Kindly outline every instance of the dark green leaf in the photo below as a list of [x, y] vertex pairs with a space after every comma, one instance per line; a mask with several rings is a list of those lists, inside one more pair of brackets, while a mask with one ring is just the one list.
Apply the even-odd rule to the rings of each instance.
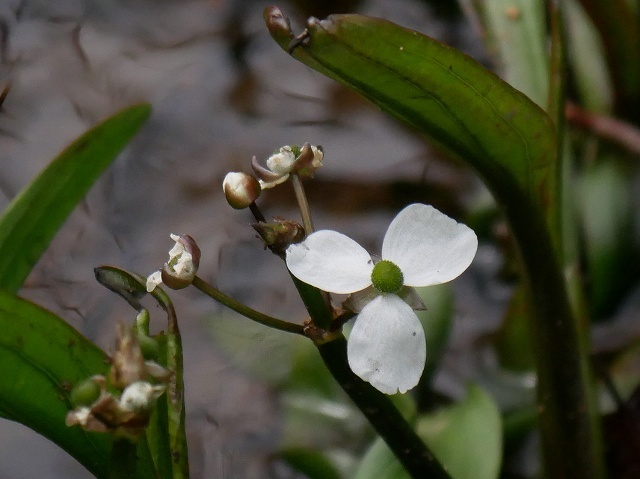
[[105, 478], [110, 448], [110, 438], [107, 434], [88, 433], [78, 427], [66, 427], [65, 422], [66, 415], [72, 407], [69, 396], [73, 385], [94, 374], [105, 374], [109, 368], [105, 354], [61, 319], [29, 302], [0, 291], [0, 362], [2, 369], [0, 376], [0, 414], [6, 418], [20, 422], [55, 442], [77, 459], [95, 475]]
[[15, 292], [20, 288], [29, 273], [64, 221], [99, 176], [125, 146], [150, 115], [150, 105], [140, 104], [126, 109], [109, 118], [77, 139], [56, 158], [17, 196], [13, 200], [0, 218], [0, 287]]
[[[468, 56], [415, 31], [403, 28], [388, 21], [357, 15], [333, 15], [322, 21], [311, 19], [307, 26], [306, 34], [290, 46], [295, 58], [346, 85], [350, 86], [386, 111], [433, 138], [451, 151], [476, 167], [501, 202], [533, 201], [545, 210], [556, 207], [556, 142], [554, 129], [548, 115], [525, 96]], [[267, 25], [274, 39], [286, 50], [293, 36], [288, 23], [276, 7], [265, 10]]]
[[640, 99], [640, 62], [637, 61], [640, 50], [640, 23], [638, 19], [637, 6], [626, 0], [579, 0], [599, 32], [606, 53], [606, 57], [615, 89], [616, 108], [618, 112], [637, 121], [640, 115], [639, 103]]
[[[0, 416], [22, 423], [56, 443], [74, 457], [98, 478], [108, 478], [108, 464], [112, 442], [110, 435], [101, 433], [89, 433], [77, 426], [69, 427], [65, 426], [65, 417], [72, 408], [70, 397], [72, 386], [95, 374], [106, 374], [109, 368], [108, 359], [104, 352], [94, 345], [59, 317], [27, 301], [4, 292], [0, 291], [0, 363], [2, 367], [0, 378]], [[141, 443], [139, 447], [138, 476], [142, 478], [154, 478], [155, 474]]]

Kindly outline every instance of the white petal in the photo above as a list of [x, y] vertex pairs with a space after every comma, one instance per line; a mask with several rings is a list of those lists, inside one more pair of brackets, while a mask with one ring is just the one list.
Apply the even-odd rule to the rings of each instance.
[[289, 246], [286, 251], [286, 264], [293, 275], [302, 281], [325, 291], [341, 294], [350, 293], [364, 289], [371, 284], [371, 274], [373, 267], [373, 262], [368, 252], [356, 242], [343, 234], [329, 230], [322, 230], [311, 234], [303, 242]]
[[280, 184], [285, 182], [289, 177], [288, 173], [282, 176], [278, 177], [271, 181], [267, 181], [259, 180], [259, 184], [262, 190], [272, 188]]
[[357, 318], [349, 337], [347, 347], [349, 365], [354, 373], [382, 392], [388, 394], [403, 393], [417, 385], [424, 369], [426, 357], [426, 345], [424, 331], [415, 313], [404, 301], [395, 295], [387, 294], [378, 297], [366, 306]]
[[404, 276], [404, 284], [408, 286], [428, 286], [448, 282], [460, 275], [471, 263], [476, 253], [478, 242], [473, 230], [438, 211], [430, 205], [412, 204], [403, 209], [393, 220], [384, 238], [382, 250], [382, 258], [393, 262], [400, 268]]
[[296, 158], [290, 146], [287, 146], [280, 148], [279, 153], [274, 154], [269, 157], [266, 162], [268, 168], [274, 173], [283, 175], [289, 173], [294, 162]]
[[146, 286], [147, 292], [152, 292], [155, 288], [157, 286], [162, 283], [161, 272], [159, 269], [147, 277]]

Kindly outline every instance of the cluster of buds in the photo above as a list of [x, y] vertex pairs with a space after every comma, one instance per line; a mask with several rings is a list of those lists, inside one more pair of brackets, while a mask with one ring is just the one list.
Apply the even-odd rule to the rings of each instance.
[[165, 392], [167, 382], [171, 374], [168, 370], [155, 362], [146, 359], [140, 346], [137, 336], [120, 323], [115, 351], [108, 376], [95, 375], [77, 384], [71, 392], [71, 400], [75, 408], [66, 415], [66, 426], [80, 425], [85, 430], [97, 432], [108, 432], [135, 441], [144, 432], [157, 399]]
[[271, 188], [286, 181], [292, 173], [302, 177], [312, 176], [317, 169], [322, 166], [324, 154], [321, 146], [315, 146], [305, 143], [302, 148], [295, 145], [291, 146], [283, 146], [266, 160], [266, 167], [259, 164], [255, 156], [252, 159], [252, 166], [255, 176], [241, 172], [231, 172], [226, 175], [223, 182], [223, 190], [228, 203], [235, 209], [243, 209], [251, 206], [260, 195], [262, 190]]
[[190, 285], [193, 281], [198, 271], [201, 254], [201, 251], [192, 237], [188, 235], [179, 235], [171, 234], [170, 237], [176, 243], [169, 252], [169, 259], [164, 265], [162, 269], [153, 273], [147, 278], [146, 287], [147, 291], [151, 292], [161, 283], [172, 289], [181, 289]]
[[[277, 218], [272, 222], [267, 222], [255, 203], [263, 190], [271, 188], [284, 182], [292, 175], [300, 177], [311, 177], [317, 169], [323, 165], [324, 152], [321, 146], [314, 146], [306, 142], [302, 147], [296, 146], [283, 146], [266, 160], [266, 167], [259, 164], [255, 156], [252, 159], [252, 166], [255, 176], [240, 172], [231, 172], [226, 175], [223, 182], [223, 190], [228, 203], [235, 209], [250, 208], [258, 222], [252, 225], [264, 242], [267, 247], [277, 254], [283, 256], [285, 250], [288, 245], [302, 241], [305, 235], [305, 229], [296, 222]], [[301, 212], [303, 208], [301, 203]]]

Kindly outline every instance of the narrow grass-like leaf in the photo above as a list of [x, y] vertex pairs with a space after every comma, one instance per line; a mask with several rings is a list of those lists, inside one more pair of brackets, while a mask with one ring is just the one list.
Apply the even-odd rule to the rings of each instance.
[[150, 105], [140, 104], [123, 110], [104, 121], [81, 136], [55, 158], [9, 205], [0, 218], [0, 287], [15, 292], [19, 289], [35, 264], [67, 217], [107, 166], [111, 163], [150, 115]]

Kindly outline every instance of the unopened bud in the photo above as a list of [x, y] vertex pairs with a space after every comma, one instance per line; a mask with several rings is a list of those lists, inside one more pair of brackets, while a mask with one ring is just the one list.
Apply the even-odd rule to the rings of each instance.
[[100, 376], [95, 376], [83, 380], [74, 386], [70, 394], [70, 401], [74, 407], [89, 406], [95, 402], [99, 397], [104, 385], [104, 377]]
[[122, 323], [118, 323], [118, 333], [109, 376], [110, 382], [114, 387], [122, 389], [130, 384], [145, 379], [146, 373], [143, 356], [138, 342], [137, 335], [132, 334], [132, 331], [126, 327]]
[[134, 412], [138, 413], [150, 411], [158, 397], [163, 394], [166, 389], [164, 385], [153, 385], [144, 381], [140, 381], [131, 384], [125, 388], [119, 401], [120, 410]]
[[258, 233], [263, 240], [266, 246], [278, 251], [284, 251], [290, 244], [297, 243], [303, 240], [305, 235], [304, 229], [301, 225], [294, 221], [277, 219], [272, 223], [259, 222], [251, 225]]
[[248, 207], [260, 196], [261, 190], [260, 184], [256, 178], [248, 174], [240, 172], [230, 172], [225, 177], [223, 183], [223, 189], [227, 202], [235, 209], [243, 209]]

